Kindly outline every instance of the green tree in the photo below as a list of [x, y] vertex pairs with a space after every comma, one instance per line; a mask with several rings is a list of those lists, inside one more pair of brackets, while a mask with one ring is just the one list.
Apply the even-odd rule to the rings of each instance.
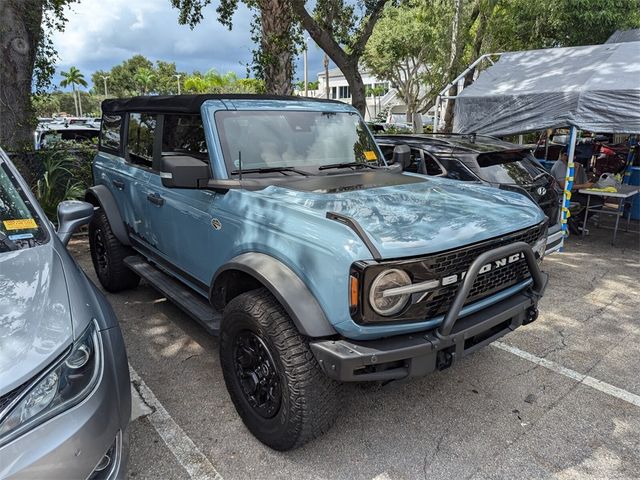
[[[368, 69], [379, 78], [392, 82], [407, 107], [407, 122], [414, 123], [414, 131], [421, 131], [421, 125], [417, 114], [426, 112], [433, 104], [433, 99], [445, 76], [446, 64], [451, 54], [447, 45], [449, 40], [446, 25], [437, 19], [446, 14], [444, 2], [423, 2], [422, 5], [408, 5], [386, 8], [383, 16], [376, 26], [366, 48], [363, 60]], [[380, 93], [371, 88], [368, 93], [376, 96]]]
[[[292, 93], [293, 63], [294, 56], [297, 51], [296, 45], [300, 42], [300, 37], [289, 0], [242, 0], [246, 5], [256, 13], [253, 20], [251, 29], [252, 40], [260, 46], [254, 50], [253, 61], [253, 67], [257, 77], [264, 80], [267, 93], [287, 95]], [[172, 5], [179, 10], [179, 23], [189, 25], [192, 29], [203, 20], [203, 9], [210, 4], [212, 0], [170, 0]], [[218, 21], [230, 29], [232, 28], [232, 18], [237, 8], [239, 0], [221, 0], [217, 6]]]
[[83, 116], [82, 108], [82, 104], [81, 97], [77, 93], [76, 86], [80, 86], [87, 87], [88, 84], [84, 78], [84, 76], [77, 67], [72, 67], [66, 72], [60, 72], [63, 79], [60, 83], [60, 86], [64, 88], [71, 86], [72, 88], [75, 104], [75, 108], [76, 116]]
[[32, 103], [35, 114], [39, 117], [51, 117], [61, 111], [61, 105], [59, 96], [47, 93], [42, 94], [35, 94], [32, 99]]
[[540, 0], [533, 2], [525, 0], [500, 0], [488, 27], [489, 36], [486, 47], [494, 51], [543, 48], [603, 44], [614, 31], [640, 27], [640, 2], [635, 0]]
[[144, 69], [153, 70], [154, 66], [152, 62], [142, 55], [134, 55], [134, 56], [113, 67], [108, 71], [99, 70], [93, 73], [92, 80], [94, 87], [94, 93], [99, 94], [103, 89], [103, 81], [102, 76], [109, 76], [108, 83], [108, 88], [109, 94], [115, 97], [123, 97], [136, 95], [139, 91], [139, 87], [135, 77], [139, 70]]
[[137, 86], [139, 86], [141, 95], [145, 95], [153, 89], [153, 84], [155, 79], [155, 75], [152, 69], [143, 67], [138, 70], [134, 76], [134, 80]]
[[16, 150], [32, 145], [32, 131], [35, 125], [34, 111], [31, 104], [32, 84], [40, 93], [49, 85], [57, 56], [50, 37], [51, 33], [57, 30], [63, 30], [67, 20], [64, 15], [65, 7], [77, 0], [31, 0], [9, 1], [0, 1], [0, 100], [0, 145], [9, 150]]

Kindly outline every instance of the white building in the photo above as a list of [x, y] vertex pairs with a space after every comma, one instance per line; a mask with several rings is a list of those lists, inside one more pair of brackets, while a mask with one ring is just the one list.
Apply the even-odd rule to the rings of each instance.
[[[397, 90], [387, 81], [379, 79], [365, 70], [361, 70], [361, 74], [367, 94], [367, 108], [365, 114], [365, 120], [369, 121], [375, 119], [379, 112], [383, 112], [389, 110], [392, 112], [399, 108], [402, 114], [402, 108], [406, 115], [406, 108], [401, 100], [397, 95]], [[351, 103], [351, 90], [345, 77], [338, 67], [328, 70], [329, 98], [338, 100], [347, 103]], [[317, 90], [308, 90], [308, 96], [318, 98], [327, 98], [326, 91], [326, 84], [325, 72], [321, 71], [317, 76], [319, 86]], [[295, 91], [299, 95], [304, 95], [304, 91]]]

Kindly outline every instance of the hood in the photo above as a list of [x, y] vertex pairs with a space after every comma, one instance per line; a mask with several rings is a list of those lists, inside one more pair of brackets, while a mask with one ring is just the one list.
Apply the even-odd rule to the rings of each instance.
[[3, 395], [29, 380], [45, 368], [72, 343], [73, 334], [67, 287], [60, 258], [50, 242], [45, 245], [0, 254], [0, 395]]
[[381, 254], [386, 259], [423, 255], [448, 250], [517, 231], [542, 222], [545, 217], [540, 208], [523, 195], [483, 186], [445, 179], [396, 174], [395, 177], [405, 177], [407, 182], [371, 180], [368, 184], [346, 188], [342, 180], [340, 189], [305, 189], [305, 182], [293, 182], [289, 188], [272, 186], [259, 193], [278, 201], [286, 208], [294, 208], [325, 218], [327, 212], [334, 212], [349, 216], [360, 224]]

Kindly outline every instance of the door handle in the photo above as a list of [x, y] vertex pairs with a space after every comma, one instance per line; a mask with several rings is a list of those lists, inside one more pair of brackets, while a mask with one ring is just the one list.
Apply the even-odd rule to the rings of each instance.
[[152, 193], [147, 195], [147, 200], [154, 204], [158, 206], [162, 206], [165, 202], [164, 198], [163, 198], [158, 194], [156, 193]]
[[122, 191], [122, 189], [123, 191], [125, 186], [124, 182], [117, 180], [114, 179], [113, 181], [112, 179], [112, 183], [115, 188]]

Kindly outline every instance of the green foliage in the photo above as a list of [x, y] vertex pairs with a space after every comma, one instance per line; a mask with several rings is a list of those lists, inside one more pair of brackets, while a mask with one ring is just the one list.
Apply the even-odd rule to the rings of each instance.
[[149, 92], [153, 85], [155, 77], [153, 70], [149, 68], [143, 67], [136, 72], [134, 76], [134, 80], [136, 84], [140, 89], [140, 94], [144, 95]]
[[397, 88], [400, 96], [408, 107], [410, 114], [427, 109], [433, 100], [436, 88], [440, 87], [446, 75], [446, 70], [450, 55], [449, 41], [450, 37], [449, 27], [452, 17], [448, 2], [442, 1], [427, 2], [423, 1], [396, 7], [388, 7], [378, 22], [366, 47], [363, 61], [367, 68], [379, 78], [392, 82]]
[[108, 77], [107, 82], [108, 96], [113, 97], [123, 97], [136, 95], [143, 91], [148, 94], [159, 94], [164, 95], [177, 93], [177, 75], [181, 76], [181, 82], [187, 73], [177, 71], [176, 66], [174, 62], [157, 61], [155, 64], [142, 55], [134, 55], [134, 56], [113, 67], [109, 71], [99, 70], [93, 73], [92, 78], [94, 94], [104, 95], [104, 77]]
[[485, 50], [499, 51], [600, 44], [605, 42], [616, 30], [640, 27], [640, 2], [636, 0], [538, 0], [534, 2], [526, 0], [500, 0], [490, 22], [488, 39]]
[[85, 87], [88, 85], [83, 75], [77, 67], [71, 66], [67, 72], [60, 72], [63, 79], [60, 83], [60, 86], [65, 87], [71, 86], [75, 88], [77, 85]]
[[225, 74], [221, 74], [214, 69], [211, 69], [204, 75], [198, 72], [186, 77], [183, 86], [184, 93], [264, 93], [265, 88], [262, 80], [249, 78], [241, 79], [233, 72], [228, 72]]
[[91, 184], [90, 168], [91, 162], [82, 153], [86, 147], [69, 143], [65, 147], [54, 150], [43, 150], [37, 155], [41, 160], [43, 169], [41, 174], [35, 183], [33, 190], [36, 197], [49, 219], [55, 222], [57, 214], [57, 206], [61, 201], [81, 198], [84, 194], [86, 187]]

